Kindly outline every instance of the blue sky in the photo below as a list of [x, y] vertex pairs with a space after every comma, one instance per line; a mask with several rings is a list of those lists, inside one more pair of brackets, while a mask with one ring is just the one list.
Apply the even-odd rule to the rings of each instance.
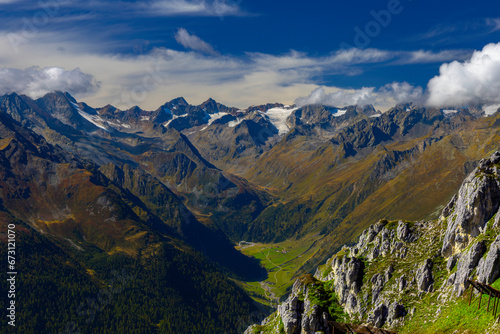
[[[183, 95], [192, 103], [200, 103], [210, 96], [226, 104], [241, 107], [268, 102], [294, 103], [294, 101], [327, 102], [338, 104], [372, 102], [383, 108], [410, 98], [422, 103], [431, 100], [438, 104], [453, 103], [453, 95], [468, 89], [466, 81], [453, 91], [443, 91], [443, 86], [459, 77], [470, 80], [476, 67], [467, 63], [475, 50], [479, 53], [476, 64], [497, 71], [496, 49], [483, 50], [484, 46], [500, 41], [500, 5], [490, 1], [444, 1], [434, 2], [422, 0], [356, 1], [331, 1], [193, 0], [97, 1], [52, 0], [32, 1], [0, 0], [0, 74], [3, 79], [0, 85], [0, 93], [16, 90], [36, 97], [53, 89], [63, 89], [96, 106], [111, 103], [123, 108], [136, 105], [153, 110], [167, 100]], [[470, 92], [471, 97], [459, 103], [500, 103], [485, 93]], [[440, 73], [440, 66], [455, 61], [461, 62], [456, 66], [446, 67], [447, 73]], [[484, 64], [485, 56], [495, 58], [493, 63]], [[496, 87], [496, 82], [488, 81], [486, 87]], [[439, 93], [439, 98], [431, 98], [434, 91]], [[485, 84], [481, 78], [471, 78]]]

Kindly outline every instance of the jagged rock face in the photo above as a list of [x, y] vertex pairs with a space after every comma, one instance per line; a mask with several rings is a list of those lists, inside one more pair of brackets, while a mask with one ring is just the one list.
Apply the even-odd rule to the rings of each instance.
[[307, 297], [304, 303], [304, 313], [303, 318], [301, 324], [301, 334], [304, 334], [321, 332], [327, 334], [332, 332], [328, 323], [329, 321], [329, 315], [321, 310], [318, 305], [313, 305]]
[[[390, 223], [384, 219], [371, 226], [361, 234], [359, 241], [355, 246], [343, 249], [340, 253], [347, 254], [333, 258], [326, 264], [331, 266], [332, 271], [327, 275], [326, 280], [334, 280], [335, 291], [344, 309], [348, 314], [366, 316], [369, 323], [377, 327], [396, 322], [407, 313], [404, 305], [388, 300], [384, 293], [395, 271], [394, 267], [390, 265], [380, 272], [373, 274], [367, 283], [363, 284], [363, 277], [365, 273], [364, 262], [359, 258], [364, 258], [371, 262], [380, 257], [392, 256], [403, 259], [406, 255], [411, 243], [419, 240], [421, 233], [419, 228], [425, 228], [425, 224], [419, 223], [412, 227], [409, 223], [401, 221]], [[431, 260], [427, 260], [418, 267], [414, 269], [416, 282], [421, 291], [430, 292], [433, 286], [433, 278], [432, 273], [433, 265]], [[405, 276], [395, 278], [397, 279], [389, 289], [402, 292], [407, 288], [408, 284]], [[373, 305], [367, 308], [367, 304]]]
[[286, 334], [293, 334], [300, 333], [301, 317], [302, 312], [303, 308], [303, 302], [300, 301], [298, 296], [295, 295], [290, 298], [284, 303], [278, 306], [278, 312], [282, 320], [284, 325], [284, 329]]
[[391, 323], [402, 317], [404, 317], [407, 313], [407, 312], [404, 306], [396, 302], [394, 302], [389, 306], [389, 310], [387, 320], [387, 322]]
[[[398, 257], [403, 258], [406, 256], [407, 250], [403, 242], [409, 243], [418, 240], [419, 236], [411, 231], [411, 230], [407, 223], [399, 221], [397, 231], [384, 229], [384, 228], [388, 222], [385, 220], [381, 220], [364, 231], [360, 237], [359, 242], [350, 251], [350, 256], [352, 257], [364, 253], [369, 261], [373, 260], [381, 255], [384, 256], [390, 253], [397, 253]], [[373, 247], [368, 246], [373, 242]]]
[[382, 142], [387, 141], [391, 139], [391, 137], [381, 130], [381, 129], [365, 120], [363, 120], [348, 127], [340, 133], [332, 140], [335, 144], [339, 145], [348, 142], [352, 144], [356, 151], [363, 148], [369, 147], [373, 147]]
[[279, 305], [277, 311], [283, 322], [284, 328], [286, 334], [296, 334], [300, 333], [300, 329], [301, 325], [302, 315], [304, 308], [304, 302], [300, 300], [299, 295], [303, 295], [305, 292], [305, 287], [300, 280], [296, 280], [292, 288], [292, 292], [288, 299], [283, 303]]
[[443, 256], [448, 257], [466, 248], [474, 238], [478, 236], [484, 229], [486, 224], [497, 211], [500, 205], [500, 172], [497, 165], [500, 163], [500, 153], [496, 152], [491, 158], [482, 160], [474, 172], [466, 178], [458, 194], [443, 212], [443, 217], [447, 219], [448, 225], [443, 244], [442, 250]]
[[432, 275], [432, 268], [433, 264], [431, 260], [427, 259], [418, 270], [416, 274], [416, 280], [418, 285], [418, 289], [421, 291], [432, 291], [432, 285], [434, 281]]
[[[308, 284], [316, 284], [314, 283], [307, 283], [303, 280], [299, 279], [293, 284], [292, 292], [286, 301], [278, 306], [277, 314], [283, 324], [284, 333], [289, 334], [304, 334], [320, 332], [326, 334], [332, 333], [332, 326], [328, 323], [332, 320], [328, 313], [319, 306], [311, 301], [311, 290]], [[252, 333], [251, 327], [244, 333]], [[263, 322], [262, 324], [268, 323], [269, 319]]]
[[476, 266], [477, 266], [486, 249], [484, 242], [478, 242], [471, 247], [467, 252], [461, 255], [457, 265], [457, 271], [453, 283], [455, 292], [460, 295], [467, 289], [469, 285], [467, 282], [467, 280]]
[[391, 265], [384, 273], [376, 274], [372, 277], [371, 281], [372, 285], [372, 304], [376, 304], [378, 299], [379, 295], [387, 283], [390, 279], [392, 275], [393, 269]]
[[490, 284], [494, 282], [500, 275], [500, 234], [496, 239], [491, 245], [488, 253], [486, 258], [481, 258], [478, 265], [477, 271], [478, 277], [478, 281], [486, 284]]
[[450, 271], [454, 268], [457, 262], [460, 257], [459, 254], [454, 254], [454, 255], [448, 258], [447, 265], [447, 270]]
[[352, 312], [356, 312], [357, 301], [356, 300], [356, 293], [358, 293], [361, 287], [363, 275], [363, 269], [364, 265], [362, 261], [355, 257], [350, 258], [346, 256], [339, 258], [335, 258], [332, 265], [332, 273], [335, 278], [335, 290], [339, 297], [340, 303], [345, 305]]
[[375, 274], [372, 278], [371, 283], [372, 281], [372, 303], [375, 304], [378, 298], [380, 293], [384, 287], [387, 281], [386, 280], [383, 274]]
[[377, 327], [382, 327], [385, 323], [387, 319], [388, 315], [388, 309], [386, 305], [382, 304], [375, 308], [375, 309], [368, 319], [370, 323], [372, 323]]

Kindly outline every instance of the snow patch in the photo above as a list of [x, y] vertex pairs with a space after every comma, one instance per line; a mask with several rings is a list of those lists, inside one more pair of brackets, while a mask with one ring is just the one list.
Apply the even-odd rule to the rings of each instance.
[[180, 118], [188, 116], [188, 114], [183, 114], [185, 115], [179, 115], [181, 116], [176, 115], [172, 115], [172, 119], [171, 119], [168, 121], [163, 123], [162, 125], [165, 127], [166, 127], [174, 120], [178, 118]]
[[209, 127], [212, 123], [218, 119], [222, 118], [224, 116], [229, 114], [225, 112], [220, 112], [212, 114], [207, 114], [208, 118], [208, 124], [199, 131], [202, 131]]
[[243, 119], [244, 118], [237, 118], [237, 120], [228, 122], [227, 125], [232, 128], [235, 127], [241, 123], [242, 123]]
[[[331, 112], [334, 117], [339, 117], [345, 115], [347, 111], [347, 109], [335, 109], [331, 111]], [[336, 112], [333, 112], [334, 111]]]
[[380, 113], [372, 115], [371, 114], [370, 118], [377, 118], [382, 116], [382, 114]]
[[286, 119], [290, 116], [292, 112], [299, 108], [288, 109], [282, 108], [272, 108], [263, 113], [269, 120], [278, 130], [279, 135], [283, 135], [289, 132], [291, 130], [286, 123]]
[[79, 115], [96, 126], [106, 131], [108, 131], [108, 129], [103, 125], [105, 122], [102, 118], [96, 115], [91, 115], [85, 112], [75, 103], [71, 101], [69, 101], [71, 104], [77, 111]]
[[458, 112], [457, 110], [447, 109], [443, 109], [442, 112], [446, 115], [450, 114], [454, 114]]

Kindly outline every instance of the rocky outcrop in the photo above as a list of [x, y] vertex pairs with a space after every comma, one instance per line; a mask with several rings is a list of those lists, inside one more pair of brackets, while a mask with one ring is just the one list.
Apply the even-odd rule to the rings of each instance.
[[388, 315], [387, 322], [392, 323], [399, 319], [403, 317], [407, 314], [407, 312], [404, 306], [396, 302], [394, 302], [390, 305]]
[[303, 310], [303, 302], [300, 301], [298, 295], [292, 295], [287, 301], [278, 306], [278, 314], [280, 315], [284, 325], [284, 330], [286, 334], [292, 334], [300, 332], [301, 321], [301, 317]]
[[431, 260], [427, 259], [418, 269], [415, 277], [418, 285], [417, 285], [419, 290], [425, 292], [431, 291], [432, 289], [432, 283], [434, 282], [432, 274], [432, 268], [433, 264]]
[[[322, 296], [317, 296], [325, 293], [322, 283], [313, 278], [310, 274], [296, 280], [294, 284], [290, 295], [285, 302], [278, 306], [276, 314], [266, 319], [259, 325], [254, 325], [248, 328], [244, 333], [250, 333], [259, 332], [259, 327], [267, 326], [267, 328], [272, 327], [275, 332], [290, 334], [315, 333], [320, 332], [325, 334], [329, 334], [333, 333], [332, 320], [339, 320], [332, 318], [327, 309], [318, 304], [318, 298], [322, 299]], [[282, 326], [282, 331], [278, 328]]]
[[402, 221], [398, 221], [397, 230], [384, 228], [388, 224], [388, 220], [381, 220], [370, 227], [362, 233], [357, 244], [350, 249], [350, 256], [352, 257], [363, 253], [370, 261], [375, 259], [380, 255], [384, 256], [395, 253], [397, 257], [404, 258], [407, 251], [405, 244], [417, 241], [419, 237], [418, 233], [416, 233], [411, 229], [409, 224]]
[[356, 245], [342, 249], [337, 255], [327, 262], [326, 267], [329, 272], [325, 277], [319, 269], [315, 276], [324, 280], [333, 280], [335, 291], [341, 304], [346, 312], [352, 317], [364, 319], [368, 323], [377, 327], [395, 323], [407, 314], [406, 308], [402, 303], [392, 300], [388, 297], [393, 291], [402, 292], [410, 286], [419, 286], [421, 292], [432, 291], [434, 281], [432, 272], [433, 266], [431, 259], [413, 266], [413, 273], [411, 279], [415, 283], [408, 283], [406, 276], [400, 274], [401, 269], [397, 270], [390, 264], [377, 272], [367, 273], [366, 263], [384, 263], [385, 258], [400, 259], [405, 259], [413, 243], [417, 242], [425, 231], [430, 228], [425, 222], [413, 223], [400, 221], [390, 222], [386, 220], [381, 220], [371, 226], [362, 233]]
[[387, 319], [388, 315], [388, 309], [386, 305], [382, 304], [380, 305], [374, 309], [373, 313], [369, 316], [368, 321], [377, 327], [382, 327], [385, 323]]
[[332, 277], [335, 277], [335, 290], [341, 303], [355, 313], [357, 305], [356, 295], [360, 290], [362, 282], [364, 265], [362, 261], [355, 257], [350, 258], [350, 257], [345, 256], [343, 257], [334, 259], [332, 265]]
[[497, 152], [488, 159], [481, 160], [478, 167], [466, 178], [459, 191], [458, 196], [454, 197], [450, 203], [443, 212], [443, 218], [446, 218], [448, 224], [443, 243], [442, 252], [445, 257], [449, 257], [465, 249], [471, 242], [476, 237], [484, 231], [486, 224], [498, 210], [500, 206], [500, 172], [498, 168], [500, 163], [500, 153]]
[[474, 269], [478, 264], [486, 249], [484, 242], [478, 242], [472, 246], [469, 250], [461, 255], [458, 261], [456, 273], [449, 283], [453, 284], [453, 288], [456, 293], [460, 295], [468, 288], [469, 284], [467, 281], [471, 274]]
[[[467, 280], [477, 268], [477, 279], [486, 284], [491, 284], [500, 274], [500, 249], [500, 240], [497, 238], [488, 249], [487, 244], [483, 241], [473, 241], [482, 234], [485, 239], [485, 233], [489, 230], [491, 235], [498, 232], [500, 216], [498, 212], [500, 205], [500, 181], [499, 176], [500, 152], [495, 152], [490, 158], [481, 160], [478, 167], [467, 177], [459, 191], [450, 202], [447, 207], [443, 210], [441, 220], [447, 223], [447, 227], [443, 242], [442, 254], [447, 260], [446, 269], [451, 273], [445, 285], [452, 286], [454, 294], [461, 295], [469, 287]], [[487, 251], [487, 257], [482, 258]], [[456, 267], [456, 272], [451, 272]]]
[[490, 284], [494, 282], [500, 275], [500, 234], [491, 245], [488, 253], [486, 258], [482, 258], [479, 262], [477, 270], [478, 280], [479, 281], [486, 284]]
[[293, 286], [292, 292], [288, 299], [283, 303], [278, 306], [278, 314], [281, 318], [284, 326], [284, 330], [286, 334], [291, 334], [300, 333], [301, 324], [302, 320], [302, 315], [304, 308], [304, 301], [298, 297], [305, 293], [305, 286], [300, 280], [296, 280]]
[[330, 317], [328, 313], [321, 309], [319, 305], [312, 303], [309, 298], [306, 298], [304, 304], [304, 313], [303, 318], [301, 324], [301, 329], [300, 333], [315, 333], [320, 332], [325, 333], [332, 333], [331, 325], [329, 325]]

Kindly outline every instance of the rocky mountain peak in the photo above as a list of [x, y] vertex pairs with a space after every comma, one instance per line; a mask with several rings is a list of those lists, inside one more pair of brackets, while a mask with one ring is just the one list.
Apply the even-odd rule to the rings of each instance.
[[109, 104], [101, 108], [98, 108], [97, 110], [99, 114], [99, 115], [103, 116], [112, 117], [116, 114], [115, 113], [119, 111], [119, 109]]
[[60, 91], [54, 91], [56, 92], [49, 93], [34, 101], [39, 107], [47, 112], [62, 123], [70, 126], [76, 129], [81, 129], [91, 127], [92, 125], [78, 114], [78, 109], [79, 107], [76, 100], [68, 93], [64, 93]]
[[167, 103], [173, 105], [187, 106], [189, 105], [187, 101], [182, 97], [177, 97], [179, 98], [172, 99], [172, 100]]
[[245, 110], [250, 113], [250, 112], [257, 111], [265, 112], [270, 109], [277, 108], [284, 108], [285, 106], [284, 104], [278, 103], [268, 103], [268, 104], [253, 106], [250, 107]]

